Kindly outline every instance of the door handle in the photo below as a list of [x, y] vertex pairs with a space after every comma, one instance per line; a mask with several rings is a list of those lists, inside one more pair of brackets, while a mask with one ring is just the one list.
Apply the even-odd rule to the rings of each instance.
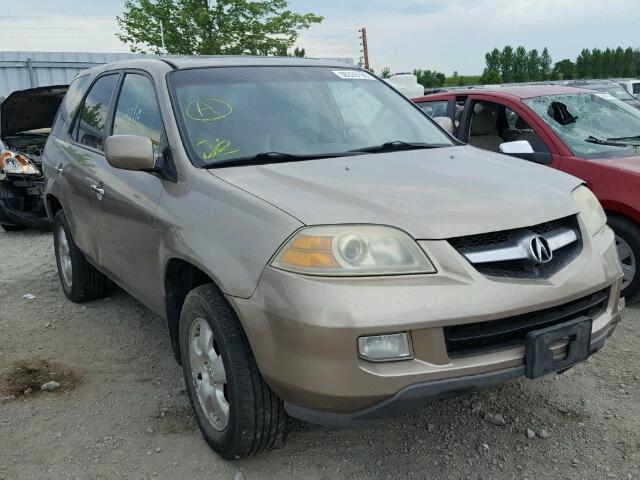
[[104, 189], [94, 184], [91, 184], [91, 189], [98, 197], [98, 199], [101, 199], [105, 192], [104, 193]]

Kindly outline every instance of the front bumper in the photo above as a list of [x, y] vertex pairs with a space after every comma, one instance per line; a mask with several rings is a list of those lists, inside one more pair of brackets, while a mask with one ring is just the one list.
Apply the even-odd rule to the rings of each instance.
[[21, 178], [23, 177], [11, 176], [1, 181], [10, 183], [9, 195], [0, 198], [0, 208], [8, 219], [15, 224], [18, 224], [37, 229], [45, 229], [50, 228], [50, 223], [46, 211], [42, 197], [44, 189], [44, 184], [41, 178], [34, 180]]
[[[261, 372], [274, 391], [283, 399], [290, 415], [319, 423], [332, 424], [371, 420], [394, 415], [432, 400], [491, 385], [524, 373], [524, 346], [520, 345], [466, 356], [450, 357], [447, 351], [443, 327], [494, 320], [555, 307], [603, 290], [609, 292], [605, 308], [593, 318], [591, 351], [599, 350], [620, 320], [624, 304], [619, 301], [621, 272], [612, 231], [607, 228], [595, 238], [585, 239], [582, 254], [551, 278], [530, 280], [486, 277], [478, 272], [444, 240], [419, 242], [437, 266], [438, 274], [417, 276], [331, 279], [296, 275], [270, 268], [266, 269], [253, 296], [248, 299], [228, 298], [242, 322]], [[414, 353], [413, 360], [382, 363], [372, 363], [358, 358], [357, 347], [358, 336], [410, 331]]]

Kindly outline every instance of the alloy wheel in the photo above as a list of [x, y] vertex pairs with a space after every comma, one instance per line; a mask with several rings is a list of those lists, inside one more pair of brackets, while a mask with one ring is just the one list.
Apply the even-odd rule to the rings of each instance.
[[622, 286], [622, 290], [626, 289], [634, 279], [636, 274], [636, 258], [629, 244], [622, 238], [616, 235], [616, 243], [624, 275]]
[[226, 374], [222, 357], [216, 349], [213, 332], [207, 321], [201, 318], [196, 318], [191, 325], [189, 343], [189, 356], [193, 385], [201, 407], [212, 427], [218, 431], [223, 431], [227, 426], [229, 419], [229, 405]]
[[64, 227], [60, 225], [57, 230], [58, 248], [58, 257], [63, 280], [67, 287], [71, 288], [73, 279], [72, 270], [72, 263], [69, 244]]

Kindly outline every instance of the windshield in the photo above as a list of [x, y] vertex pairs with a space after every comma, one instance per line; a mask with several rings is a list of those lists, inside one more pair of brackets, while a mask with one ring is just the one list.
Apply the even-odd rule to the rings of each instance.
[[452, 140], [405, 98], [374, 77], [363, 71], [320, 67], [226, 67], [183, 70], [174, 71], [168, 79], [176, 115], [192, 162], [198, 166], [208, 166], [236, 159], [250, 159], [260, 154], [276, 152], [295, 156], [332, 155], [339, 156], [351, 151], [392, 142], [416, 143], [440, 146], [452, 146]]
[[640, 111], [607, 94], [593, 93], [578, 93], [576, 94], [544, 96], [523, 100], [526, 104], [550, 126], [576, 156], [586, 158], [611, 158], [638, 155], [640, 151], [633, 144], [640, 144]]

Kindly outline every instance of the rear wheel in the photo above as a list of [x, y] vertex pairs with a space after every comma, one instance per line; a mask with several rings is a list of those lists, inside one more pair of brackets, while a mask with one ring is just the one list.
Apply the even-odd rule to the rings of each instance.
[[86, 259], [84, 255], [78, 248], [73, 240], [69, 226], [63, 211], [59, 210], [55, 217], [53, 230], [54, 236], [54, 245], [59, 276], [64, 293], [69, 300], [79, 303], [103, 297], [106, 289], [106, 277], [92, 266]]
[[611, 216], [608, 221], [616, 236], [616, 243], [624, 275], [621, 296], [625, 298], [628, 305], [637, 303], [640, 298], [640, 275], [638, 275], [638, 262], [640, 262], [640, 226], [631, 220], [623, 217], [615, 216]]
[[250, 456], [272, 447], [284, 439], [286, 417], [283, 404], [262, 378], [248, 342], [237, 320], [215, 287], [210, 284], [195, 288], [186, 298], [181, 314], [179, 336], [184, 378], [199, 427], [205, 439], [216, 452], [226, 459], [236, 459]]

